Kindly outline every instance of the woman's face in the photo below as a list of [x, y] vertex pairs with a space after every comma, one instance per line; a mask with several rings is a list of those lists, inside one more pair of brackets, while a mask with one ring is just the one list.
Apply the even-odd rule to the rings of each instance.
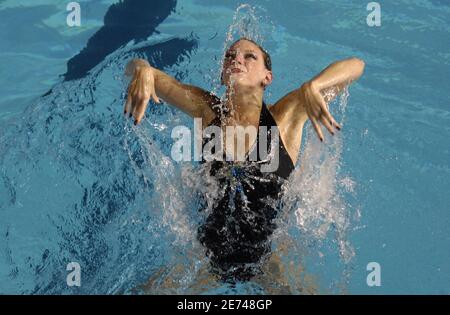
[[270, 84], [272, 80], [272, 72], [266, 69], [263, 54], [259, 47], [252, 43], [246, 40], [240, 40], [228, 49], [225, 56], [222, 75], [222, 83], [229, 87], [231, 86], [235, 87], [262, 88]]

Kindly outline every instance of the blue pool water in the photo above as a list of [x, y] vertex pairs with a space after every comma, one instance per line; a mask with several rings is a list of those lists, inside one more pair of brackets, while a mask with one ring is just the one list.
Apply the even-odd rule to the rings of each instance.
[[[263, 1], [208, 0], [126, 1], [81, 1], [81, 27], [67, 27], [66, 1], [0, 1], [0, 293], [35, 294], [210, 293], [278, 293], [282, 283], [289, 283], [292, 293], [409, 294], [450, 294], [450, 152], [450, 97], [448, 93], [450, 74], [450, 2], [441, 0], [381, 2], [381, 27], [368, 27], [366, 2], [342, 0], [310, 1], [303, 0]], [[366, 61], [365, 74], [330, 108], [344, 127], [339, 136], [319, 144], [307, 123], [297, 169], [292, 175], [284, 197], [286, 206], [278, 219], [279, 228], [273, 236], [273, 251], [279, 257], [280, 275], [270, 274], [262, 281], [253, 281], [232, 286], [208, 281], [207, 260], [195, 236], [200, 216], [197, 194], [206, 190], [201, 171], [192, 163], [176, 163], [170, 158], [172, 128], [179, 125], [193, 126], [189, 117], [168, 106], [150, 104], [144, 123], [136, 128], [121, 115], [127, 82], [122, 74], [125, 63], [133, 57], [146, 57], [152, 64], [183, 81], [220, 93], [218, 74], [225, 45], [243, 34], [258, 39], [272, 55], [275, 78], [265, 97], [269, 105], [314, 76], [330, 63], [353, 55]], [[68, 287], [66, 264], [77, 261], [81, 268], [81, 287]], [[381, 267], [381, 286], [367, 286], [368, 263], [377, 262]]]

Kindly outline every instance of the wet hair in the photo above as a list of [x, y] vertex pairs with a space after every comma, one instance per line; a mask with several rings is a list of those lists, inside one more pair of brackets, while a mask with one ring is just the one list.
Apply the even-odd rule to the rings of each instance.
[[232, 44], [228, 50], [241, 40], [245, 40], [250, 42], [257, 46], [261, 51], [263, 55], [264, 63], [267, 70], [272, 71], [272, 65], [271, 58], [269, 54], [266, 50], [253, 40], [250, 39], [245, 37], [242, 37], [236, 41]]

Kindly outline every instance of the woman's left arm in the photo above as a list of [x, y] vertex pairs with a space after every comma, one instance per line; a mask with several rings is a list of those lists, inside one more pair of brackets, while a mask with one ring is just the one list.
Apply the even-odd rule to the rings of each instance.
[[309, 117], [315, 130], [321, 141], [324, 139], [322, 131], [319, 123], [325, 126], [330, 133], [334, 135], [334, 127], [340, 130], [340, 126], [331, 115], [329, 112], [327, 103], [334, 99], [342, 90], [352, 82], [356, 80], [363, 74], [365, 63], [361, 60], [357, 58], [349, 58], [331, 64], [312, 79], [304, 84], [299, 88], [287, 94], [274, 104], [270, 110], [280, 128], [281, 134], [291, 157], [295, 158], [300, 147], [303, 125]]
[[315, 77], [311, 81], [315, 88], [322, 92], [326, 91], [328, 89], [333, 89], [333, 98], [329, 98], [325, 101], [329, 102], [335, 97], [347, 86], [353, 81], [358, 79], [363, 73], [365, 67], [365, 63], [360, 59], [354, 57], [347, 59], [343, 60], [333, 63], [326, 68]]
[[[333, 126], [340, 130], [340, 126], [330, 114], [328, 108], [327, 103], [334, 99], [344, 88], [357, 79], [363, 74], [365, 63], [361, 60], [357, 58], [349, 58], [331, 64], [312, 79], [301, 86], [298, 94], [300, 105], [304, 106], [305, 111], [321, 141], [323, 141], [323, 135], [320, 127], [319, 122], [325, 126], [330, 133], [334, 135]], [[328, 89], [332, 93], [325, 93]]]

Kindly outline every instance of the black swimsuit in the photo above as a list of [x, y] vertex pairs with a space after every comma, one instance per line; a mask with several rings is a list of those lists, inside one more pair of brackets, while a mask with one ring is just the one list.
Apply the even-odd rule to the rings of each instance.
[[[210, 175], [215, 176], [224, 192], [223, 197], [215, 202], [209, 215], [198, 230], [198, 239], [207, 249], [213, 271], [219, 275], [224, 282], [248, 281], [259, 272], [262, 260], [270, 254], [271, 244], [269, 238], [276, 227], [274, 222], [279, 204], [282, 184], [294, 169], [294, 165], [282, 142], [279, 138], [279, 162], [278, 169], [273, 173], [261, 172], [260, 168], [261, 164], [269, 163], [271, 138], [270, 127], [277, 126], [274, 119], [264, 103], [263, 104], [260, 116], [259, 126], [267, 126], [267, 156], [261, 156], [257, 149], [259, 145], [259, 133], [252, 149], [257, 151], [257, 161], [249, 161], [249, 153], [246, 162], [236, 163], [229, 161], [219, 161], [215, 160], [211, 162]], [[220, 126], [220, 116], [217, 116], [210, 125]]]

